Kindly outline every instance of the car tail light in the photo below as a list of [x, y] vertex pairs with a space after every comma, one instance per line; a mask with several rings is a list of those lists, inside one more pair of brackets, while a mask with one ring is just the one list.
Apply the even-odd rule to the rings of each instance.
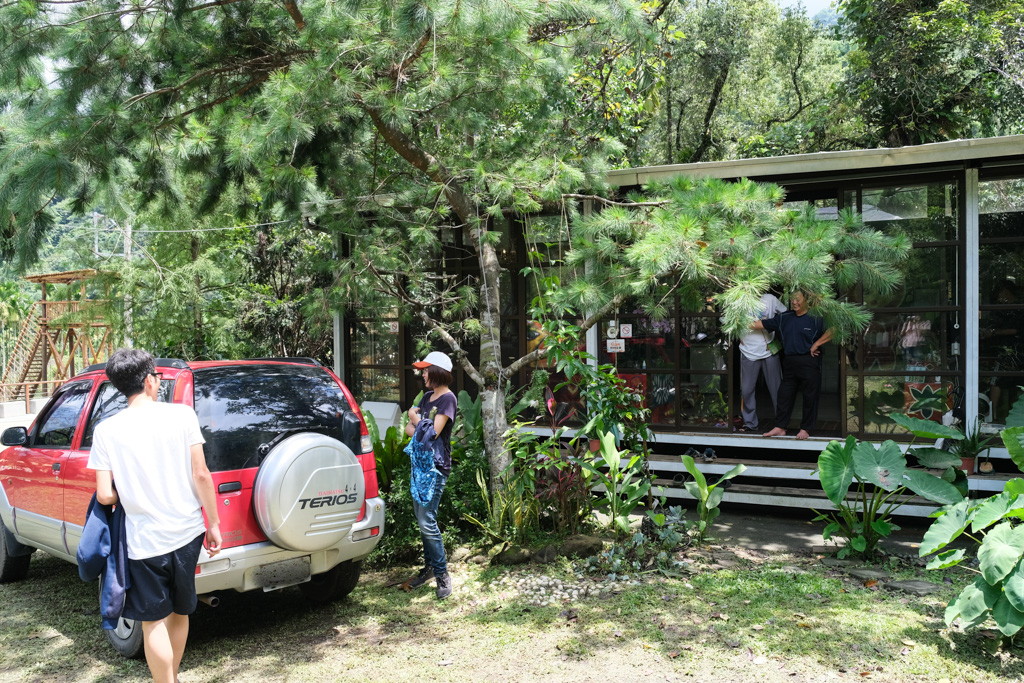
[[360, 423], [361, 445], [364, 453], [372, 451], [372, 448], [368, 430], [360, 408], [347, 386], [332, 372], [328, 370], [329, 374], [337, 381], [352, 411], [358, 416]]
[[379, 527], [371, 527], [373, 528], [357, 531], [352, 534], [352, 540], [357, 541], [364, 540], [379, 535], [380, 531]]

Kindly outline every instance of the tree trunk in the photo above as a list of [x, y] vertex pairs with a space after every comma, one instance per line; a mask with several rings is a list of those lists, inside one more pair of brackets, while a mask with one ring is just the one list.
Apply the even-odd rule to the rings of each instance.
[[505, 391], [487, 387], [481, 391], [484, 446], [488, 459], [492, 494], [503, 487], [502, 474], [512, 461], [504, 444], [504, 435], [508, 428], [505, 406]]

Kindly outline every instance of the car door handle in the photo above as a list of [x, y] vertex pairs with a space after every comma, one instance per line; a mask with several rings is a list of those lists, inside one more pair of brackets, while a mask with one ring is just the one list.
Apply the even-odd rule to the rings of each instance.
[[55, 473], [59, 473], [61, 468], [61, 464], [59, 463], [53, 463], [52, 467], [52, 471]]

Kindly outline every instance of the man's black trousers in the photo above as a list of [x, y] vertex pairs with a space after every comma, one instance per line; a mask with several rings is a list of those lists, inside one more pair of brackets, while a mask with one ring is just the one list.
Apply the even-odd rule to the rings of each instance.
[[814, 357], [809, 354], [793, 355], [787, 354], [783, 356], [782, 371], [783, 377], [778, 393], [778, 403], [776, 417], [776, 428], [787, 429], [795, 403], [797, 392], [800, 391], [803, 397], [802, 417], [800, 428], [809, 432], [814, 428], [816, 424], [821, 383], [822, 367], [821, 357]]

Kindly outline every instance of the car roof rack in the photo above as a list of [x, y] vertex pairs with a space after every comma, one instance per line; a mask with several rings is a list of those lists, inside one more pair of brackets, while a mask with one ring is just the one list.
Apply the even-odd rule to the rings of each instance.
[[[155, 358], [155, 367], [169, 367], [179, 369], [184, 369], [189, 368], [185, 360], [169, 358]], [[83, 374], [89, 372], [106, 369], [107, 363], [105, 362], [90, 365], [77, 374]]]
[[246, 360], [257, 361], [288, 362], [315, 365], [313, 366], [322, 367], [322, 365], [315, 359], [308, 357], [260, 357], [258, 358], [252, 358]]

